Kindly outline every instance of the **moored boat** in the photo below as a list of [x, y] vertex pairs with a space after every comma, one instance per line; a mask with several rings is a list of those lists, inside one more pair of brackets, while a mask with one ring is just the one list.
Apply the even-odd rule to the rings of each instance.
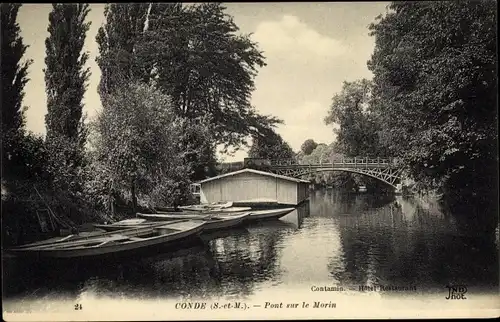
[[107, 254], [117, 254], [129, 251], [143, 249], [153, 246], [164, 245], [179, 241], [191, 236], [198, 235], [202, 230], [205, 222], [199, 221], [182, 220], [169, 223], [162, 222], [146, 227], [137, 227], [122, 230], [116, 233], [107, 233], [95, 237], [63, 242], [44, 244], [40, 244], [33, 246], [26, 245], [22, 247], [11, 248], [7, 252], [19, 256], [34, 256], [44, 258], [87, 258]]
[[271, 199], [250, 199], [248, 200], [243, 200], [233, 201], [233, 207], [251, 207], [252, 209], [263, 208], [276, 208], [280, 205], [277, 200]]
[[269, 220], [267, 219], [278, 219], [288, 214], [294, 210], [296, 209], [292, 207], [288, 208], [270, 209], [260, 210], [256, 210], [252, 211], [250, 216], [246, 218], [246, 221]]
[[229, 228], [236, 227], [243, 223], [245, 219], [249, 217], [252, 213], [242, 213], [244, 214], [239, 214], [223, 216], [224, 215], [211, 216], [200, 219], [196, 219], [195, 221], [201, 221], [205, 223], [203, 230], [207, 232], [217, 230]]
[[[96, 228], [101, 229], [107, 231], [116, 231], [130, 228], [135, 227], [135, 228], [142, 227], [148, 227], [155, 224], [159, 224], [155, 222], [150, 222], [145, 219], [139, 218], [135, 218], [133, 219], [128, 219], [120, 221], [110, 224], [94, 224], [93, 226]], [[189, 219], [187, 218], [182, 218], [185, 219]]]
[[221, 213], [236, 213], [249, 211], [253, 208], [249, 207], [238, 207], [218, 208], [208, 207], [204, 208], [200, 207], [187, 208], [187, 207], [182, 209], [182, 211], [161, 211], [157, 210], [157, 213], [164, 214], [166, 213], [169, 214], [173, 213], [181, 215], [196, 215], [202, 213], [200, 214]]
[[197, 221], [201, 221], [205, 222], [203, 229], [204, 231], [208, 231], [235, 227], [244, 222], [245, 219], [249, 217], [252, 213], [246, 212], [242, 213], [236, 214], [222, 214], [222, 213], [206, 215], [205, 214], [191, 215], [162, 214], [137, 214], [137, 216], [142, 218], [150, 220], [154, 222], [159, 221], [168, 221], [182, 219], [187, 217], [192, 220]]
[[215, 210], [229, 208], [233, 206], [233, 202], [225, 202], [223, 203], [219, 203], [203, 204], [180, 206], [177, 208], [184, 210], [200, 211]]

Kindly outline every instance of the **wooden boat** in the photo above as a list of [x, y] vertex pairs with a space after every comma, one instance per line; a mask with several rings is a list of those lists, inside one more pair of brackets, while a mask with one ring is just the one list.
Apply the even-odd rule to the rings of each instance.
[[249, 213], [245, 213], [241, 214], [224, 216], [222, 215], [212, 216], [206, 217], [202, 219], [198, 219], [195, 221], [200, 221], [205, 223], [203, 230], [209, 232], [207, 231], [211, 231], [223, 229], [230, 228], [238, 226], [243, 223], [245, 219], [252, 215]]
[[251, 210], [253, 208], [249, 207], [237, 207], [219, 208], [215, 208], [209, 207], [205, 208], [199, 207], [187, 208], [187, 205], [181, 212], [175, 211], [170, 212], [166, 211], [157, 211], [158, 213], [163, 214], [169, 214], [173, 213], [180, 214], [187, 214], [185, 215], [192, 214], [196, 214], [203, 213], [201, 214], [220, 213], [233, 213], [246, 212]]
[[233, 207], [250, 207], [254, 209], [259, 208], [276, 208], [280, 205], [277, 200], [271, 199], [250, 199], [248, 200], [243, 200], [233, 201]]
[[[126, 229], [133, 227], [146, 227], [150, 226], [154, 224], [159, 224], [156, 222], [149, 222], [145, 219], [137, 218], [133, 218], [135, 219], [128, 219], [113, 223], [114, 224], [94, 224], [94, 227], [100, 229], [107, 231], [114, 231]], [[189, 219], [187, 218], [179, 218], [182, 219]]]
[[169, 212], [182, 212], [182, 209], [174, 207], [156, 207], [154, 208], [156, 211]]
[[250, 221], [266, 220], [271, 219], [278, 219], [286, 215], [296, 209], [294, 208], [279, 208], [277, 209], [253, 210], [250, 216], [245, 220]]
[[19, 256], [35, 256], [41, 258], [87, 258], [107, 254], [116, 254], [128, 251], [143, 249], [157, 245], [164, 245], [182, 240], [188, 237], [199, 234], [202, 230], [205, 222], [201, 221], [195, 221], [183, 220], [169, 223], [160, 223], [146, 227], [133, 228], [122, 230], [117, 233], [109, 233], [91, 238], [26, 247], [19, 247], [8, 250], [9, 253]]
[[182, 219], [188, 216], [191, 220], [204, 222], [205, 224], [203, 228], [204, 231], [209, 231], [222, 229], [235, 227], [243, 223], [245, 219], [249, 217], [252, 213], [246, 212], [242, 213], [236, 214], [214, 214], [206, 215], [202, 214], [194, 215], [186, 215], [164, 214], [138, 214], [141, 218], [150, 220], [155, 221], [168, 221]]
[[233, 202], [227, 202], [223, 203], [218, 203], [204, 204], [192, 205], [184, 206], [180, 206], [177, 208], [184, 210], [202, 211], [211, 210], [215, 210], [229, 208], [233, 206]]

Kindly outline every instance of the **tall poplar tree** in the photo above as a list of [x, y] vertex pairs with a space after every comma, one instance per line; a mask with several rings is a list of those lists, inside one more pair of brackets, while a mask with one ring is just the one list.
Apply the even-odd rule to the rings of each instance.
[[19, 152], [17, 148], [24, 133], [24, 124], [22, 102], [24, 95], [24, 87], [28, 80], [27, 74], [29, 65], [33, 62], [30, 60], [22, 60], [28, 46], [23, 43], [20, 27], [16, 20], [21, 4], [9, 3], [1, 3], [1, 58], [2, 90], [1, 103], [2, 125], [2, 146], [3, 170], [7, 172], [11, 172], [11, 166], [17, 166]]
[[86, 82], [90, 74], [89, 69], [84, 67], [89, 55], [82, 51], [86, 34], [91, 22], [85, 22], [89, 9], [88, 4], [53, 4], [53, 9], [49, 15], [48, 37], [45, 42], [46, 46], [46, 62], [45, 76], [48, 112], [45, 119], [47, 131], [47, 143], [50, 154], [49, 170], [53, 183], [60, 188], [69, 189], [73, 192], [79, 181], [75, 179], [83, 160], [83, 153], [85, 138], [85, 130], [83, 125], [82, 114], [83, 105], [82, 101], [86, 88]]
[[102, 99], [116, 90], [119, 85], [126, 85], [134, 78], [138, 68], [135, 57], [135, 51], [136, 43], [146, 27], [146, 22], [149, 5], [148, 3], [126, 4], [110, 4], [106, 5], [104, 13], [105, 17], [105, 24], [99, 28], [96, 38], [99, 49], [99, 55], [96, 59], [97, 63], [101, 70], [101, 78], [99, 86], [99, 92]]

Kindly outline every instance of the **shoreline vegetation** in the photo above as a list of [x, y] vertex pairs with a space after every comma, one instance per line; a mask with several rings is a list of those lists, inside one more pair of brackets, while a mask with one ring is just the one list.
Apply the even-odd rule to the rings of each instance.
[[[367, 65], [374, 78], [344, 82], [342, 90], [334, 94], [324, 122], [334, 128], [331, 143], [317, 143], [308, 138], [297, 153], [275, 130], [283, 121], [273, 115], [260, 115], [250, 101], [259, 69], [265, 67], [265, 55], [248, 35], [243, 35], [221, 3], [186, 5], [175, 3], [107, 4], [104, 12], [105, 22], [99, 29], [96, 39], [99, 51], [97, 62], [101, 72], [99, 91], [102, 107], [95, 118], [88, 120], [83, 112], [83, 98], [91, 71], [85, 67], [88, 57], [83, 46], [91, 22], [87, 22], [88, 4], [54, 4], [48, 18], [45, 66], [45, 85], [47, 96], [46, 135], [42, 137], [27, 130], [23, 104], [24, 86], [29, 80], [28, 68], [32, 62], [24, 57], [27, 46], [23, 41], [17, 17], [21, 4], [1, 4], [2, 52], [2, 242], [6, 245], [26, 243], [58, 233], [60, 229], [73, 230], [88, 222], [109, 222], [133, 216], [138, 212], [149, 212], [155, 207], [192, 203], [189, 184], [218, 174], [217, 148], [223, 146], [223, 153], [246, 147], [250, 158], [294, 159], [308, 164], [337, 157], [393, 157], [399, 160], [407, 178], [414, 182], [408, 189], [426, 198], [439, 199], [444, 210], [454, 215], [465, 232], [488, 237], [498, 230], [498, 203], [496, 9], [494, 1], [481, 0], [454, 2], [392, 2], [383, 16], [375, 17], [367, 32], [375, 39], [375, 48]], [[391, 189], [375, 179], [341, 172], [312, 174], [306, 178], [316, 185], [351, 191], [364, 184], [370, 192], [391, 194]]]

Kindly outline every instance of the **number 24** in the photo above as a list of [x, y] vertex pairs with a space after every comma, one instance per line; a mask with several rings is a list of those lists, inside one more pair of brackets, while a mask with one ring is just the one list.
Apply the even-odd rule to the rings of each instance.
[[75, 304], [74, 309], [77, 310], [82, 310], [82, 305], [80, 304]]

